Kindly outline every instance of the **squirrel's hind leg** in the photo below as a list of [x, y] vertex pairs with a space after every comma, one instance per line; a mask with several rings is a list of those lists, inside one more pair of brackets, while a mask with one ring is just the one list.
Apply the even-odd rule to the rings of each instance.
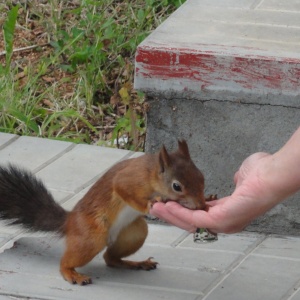
[[150, 270], [156, 268], [157, 262], [152, 261], [151, 258], [143, 261], [133, 261], [121, 259], [136, 252], [143, 245], [148, 233], [148, 229], [147, 224], [143, 218], [144, 217], [139, 217], [134, 221], [120, 231], [116, 241], [111, 245], [109, 245], [106, 251], [103, 256], [107, 265], [111, 267], [125, 268], [130, 269], [137, 269]]
[[75, 268], [84, 266], [89, 262], [101, 251], [106, 247], [106, 232], [95, 231], [92, 233], [88, 231], [87, 237], [84, 235], [84, 231], [80, 232], [80, 234], [77, 232], [72, 232], [66, 236], [66, 249], [64, 254], [61, 260], [60, 267], [60, 271], [65, 280], [73, 284], [85, 285], [92, 283], [91, 277], [78, 273]]

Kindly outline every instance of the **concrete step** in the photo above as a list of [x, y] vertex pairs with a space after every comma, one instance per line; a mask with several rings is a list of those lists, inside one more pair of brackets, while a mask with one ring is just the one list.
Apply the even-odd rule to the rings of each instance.
[[[299, 126], [300, 114], [300, 8], [299, 1], [295, 0], [284, 2], [277, 0], [188, 0], [146, 39], [137, 48], [136, 59], [135, 88], [146, 92], [149, 105], [146, 146], [146, 151], [156, 151], [161, 143], [165, 143], [169, 148], [174, 148], [178, 138], [184, 138], [188, 141], [193, 159], [205, 175], [208, 194], [218, 194], [219, 198], [229, 194], [234, 190], [233, 176], [245, 158], [256, 151], [274, 152], [282, 146]], [[300, 222], [299, 193], [282, 204], [251, 225], [248, 229], [269, 232], [299, 234]]]

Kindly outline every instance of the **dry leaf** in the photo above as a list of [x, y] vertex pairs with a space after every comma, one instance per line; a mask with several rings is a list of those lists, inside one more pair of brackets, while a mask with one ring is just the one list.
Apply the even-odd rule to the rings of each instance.
[[119, 103], [119, 99], [120, 100], [118, 95], [115, 94], [111, 96], [110, 100], [110, 104], [113, 105], [117, 105]]
[[43, 102], [43, 104], [49, 107], [53, 107], [54, 105], [50, 100], [46, 99], [44, 99]]
[[14, 79], [15, 81], [20, 80], [20, 79], [25, 77], [26, 76], [26, 72], [23, 71], [15, 75]]
[[42, 79], [47, 82], [50, 83], [54, 82], [56, 79], [53, 77], [43, 76]]

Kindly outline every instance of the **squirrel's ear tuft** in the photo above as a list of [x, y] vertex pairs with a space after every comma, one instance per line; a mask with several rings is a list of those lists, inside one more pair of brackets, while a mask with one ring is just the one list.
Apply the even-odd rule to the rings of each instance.
[[190, 159], [190, 155], [187, 143], [184, 139], [182, 140], [178, 140], [178, 148], [179, 152], [183, 155], [188, 159]]
[[162, 173], [170, 166], [171, 162], [170, 157], [164, 145], [163, 146], [159, 152], [159, 156], [160, 172]]

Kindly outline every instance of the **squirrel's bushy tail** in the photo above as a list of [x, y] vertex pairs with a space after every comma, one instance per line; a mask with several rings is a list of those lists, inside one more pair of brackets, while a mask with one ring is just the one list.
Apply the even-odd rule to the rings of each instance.
[[29, 172], [12, 165], [7, 166], [9, 167], [0, 167], [0, 219], [5, 220], [10, 220], [9, 225], [14, 225], [18, 224], [32, 231], [52, 231], [64, 234], [64, 226], [68, 213], [58, 204], [54, 200], [51, 194], [45, 187], [42, 182]]

